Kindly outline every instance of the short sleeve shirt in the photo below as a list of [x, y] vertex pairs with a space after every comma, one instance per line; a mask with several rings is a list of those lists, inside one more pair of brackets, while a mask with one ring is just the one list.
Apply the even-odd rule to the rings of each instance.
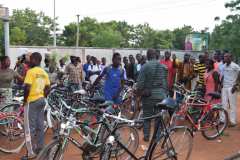
[[66, 74], [70, 75], [69, 76], [68, 79], [70, 83], [79, 84], [81, 84], [82, 80], [82, 67], [83, 66], [79, 65], [76, 66], [70, 63], [70, 64], [66, 66], [65, 70]]
[[[121, 88], [121, 81], [124, 80], [124, 72], [122, 68], [121, 67], [117, 68], [111, 67], [113, 66], [109, 66], [105, 68], [102, 74], [105, 75], [105, 79], [104, 90], [105, 100], [110, 101], [108, 100], [113, 101], [113, 97], [118, 93]], [[117, 103], [119, 102], [114, 102]]]
[[223, 68], [223, 78], [224, 76], [223, 83], [223, 87], [227, 88], [229, 87], [233, 87], [233, 85], [235, 85], [240, 69], [239, 65], [235, 64], [237, 63], [231, 62], [232, 63], [228, 66], [225, 64]]
[[24, 83], [29, 85], [31, 86], [29, 94], [27, 101], [29, 102], [33, 102], [39, 99], [40, 98], [44, 97], [44, 90], [47, 85], [50, 85], [50, 81], [47, 73], [42, 68], [38, 67], [31, 68], [33, 69], [28, 70], [27, 75], [26, 75]]
[[0, 88], [11, 88], [12, 81], [15, 79], [13, 78], [17, 76], [17, 74], [14, 70], [10, 69], [1, 70], [0, 68], [0, 78], [1, 76], [0, 81]]
[[206, 69], [206, 67], [204, 63], [196, 63], [194, 66], [194, 72], [198, 73], [198, 78], [199, 76], [198, 82], [199, 84], [204, 85], [204, 76]]
[[[88, 73], [90, 71], [94, 72], [101, 71], [101, 70], [100, 66], [96, 65], [89, 65], [88, 69]], [[93, 84], [99, 75], [95, 74], [93, 76], [92, 74], [89, 78], [91, 83]]]

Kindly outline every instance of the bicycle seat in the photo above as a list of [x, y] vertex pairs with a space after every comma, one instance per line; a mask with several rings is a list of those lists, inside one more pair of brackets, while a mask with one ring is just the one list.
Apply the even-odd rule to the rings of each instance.
[[156, 107], [161, 109], [169, 111], [173, 111], [177, 109], [175, 108], [178, 108], [178, 104], [177, 104], [176, 100], [175, 100], [171, 98], [166, 98], [164, 99], [159, 103], [156, 104]]
[[94, 103], [99, 104], [101, 104], [105, 102], [105, 98], [100, 96], [95, 96], [89, 99], [89, 100]]
[[206, 94], [211, 97], [213, 99], [221, 99], [221, 94], [217, 92], [214, 92]]

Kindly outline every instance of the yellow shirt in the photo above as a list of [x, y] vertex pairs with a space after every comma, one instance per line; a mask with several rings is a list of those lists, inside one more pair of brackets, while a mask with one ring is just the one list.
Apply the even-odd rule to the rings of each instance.
[[50, 85], [50, 81], [48, 75], [42, 68], [38, 67], [35, 67], [29, 70], [28, 71], [26, 75], [24, 83], [29, 85], [31, 86], [30, 89], [29, 95], [27, 101], [29, 102], [27, 103], [32, 102], [38, 100], [40, 98], [44, 97], [44, 90], [47, 85]]

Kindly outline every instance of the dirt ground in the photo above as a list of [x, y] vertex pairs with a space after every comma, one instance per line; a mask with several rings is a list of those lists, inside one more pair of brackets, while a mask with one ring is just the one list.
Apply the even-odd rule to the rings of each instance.
[[[227, 128], [223, 136], [215, 140], [210, 141], [203, 138], [201, 134], [202, 133], [197, 133], [194, 137], [194, 141], [192, 154], [190, 159], [193, 160], [222, 160], [230, 155], [237, 153], [240, 149], [240, 125], [236, 126], [238, 127], [232, 128]], [[64, 159], [69, 160], [77, 160], [81, 159], [81, 152], [73, 146], [69, 145], [67, 152], [67, 157]], [[21, 149], [23, 150], [19, 153], [17, 154], [11, 154], [1, 153], [0, 151], [0, 160], [19, 160], [21, 156], [22, 156], [26, 153], [25, 149]], [[142, 140], [142, 131], [139, 131], [140, 139], [140, 144], [138, 149], [138, 153], [144, 153], [142, 146], [142, 144], [144, 144]], [[51, 134], [47, 134], [46, 140], [46, 144], [50, 142], [51, 140]], [[238, 107], [240, 104], [240, 95], [238, 98]], [[238, 115], [240, 115], [240, 108], [238, 108]], [[240, 118], [238, 118], [238, 122], [240, 122]], [[138, 155], [141, 156], [143, 155]]]

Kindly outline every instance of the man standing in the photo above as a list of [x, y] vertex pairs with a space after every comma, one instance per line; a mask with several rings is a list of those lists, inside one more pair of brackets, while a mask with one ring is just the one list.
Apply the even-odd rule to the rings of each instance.
[[100, 68], [102, 72], [106, 66], [106, 59], [107, 58], [103, 57], [102, 56]]
[[136, 56], [137, 62], [137, 75], [141, 69], [141, 66], [142, 56], [139, 52]]
[[115, 104], [120, 104], [121, 102], [120, 93], [123, 87], [124, 77], [124, 72], [122, 68], [121, 67], [121, 55], [118, 53], [114, 53], [112, 59], [112, 65], [105, 67], [104, 71], [101, 74], [96, 80], [93, 85], [94, 85], [98, 84], [101, 79], [105, 76], [104, 91], [105, 100], [107, 101], [111, 101]]
[[129, 59], [130, 63], [128, 67], [127, 73], [127, 77], [128, 79], [132, 79], [132, 80], [136, 81], [137, 71], [137, 67], [135, 63], [135, 59], [132, 54], [131, 56], [130, 54]]
[[31, 55], [30, 59], [30, 63], [32, 68], [28, 71], [24, 82], [25, 86], [24, 93], [24, 105], [26, 105], [26, 107], [24, 111], [24, 121], [25, 129], [26, 145], [28, 153], [28, 155], [24, 157], [22, 157], [22, 160], [28, 159], [29, 158], [33, 158], [40, 152], [43, 147], [44, 143], [44, 108], [46, 104], [45, 102], [45, 98], [48, 94], [50, 90], [50, 82], [48, 76], [48, 75], [40, 66], [42, 58], [41, 54], [37, 52], [35, 52]]
[[177, 75], [177, 82], [182, 83], [180, 84], [184, 84], [185, 88], [189, 90], [191, 90], [191, 80], [192, 80], [194, 76], [193, 72], [194, 70], [193, 71], [193, 66], [190, 62], [190, 55], [186, 53], [184, 56], [184, 58], [183, 62], [182, 62], [178, 64]]
[[204, 76], [206, 69], [206, 65], [205, 67], [206, 61], [206, 54], [205, 56], [203, 55], [199, 55], [199, 62], [194, 65], [194, 73], [196, 78], [198, 75], [198, 79], [196, 88], [200, 91], [201, 91], [204, 96], [205, 93], [205, 87], [204, 80]]
[[129, 61], [128, 63], [128, 58], [127, 57], [123, 57], [123, 62], [124, 66], [123, 66], [126, 71], [128, 71]]
[[173, 89], [173, 85], [175, 77], [176, 72], [175, 67], [176, 69], [176, 57], [177, 56], [173, 55], [173, 60], [172, 62], [170, 58], [171, 56], [171, 52], [167, 51], [165, 53], [165, 57], [164, 59], [160, 61], [160, 63], [166, 66], [168, 70], [168, 82], [169, 96], [172, 97], [173, 97], [174, 94]]
[[101, 73], [101, 69], [99, 65], [97, 63], [97, 58], [92, 56], [91, 59], [92, 64], [90, 65], [89, 65], [88, 69], [89, 79], [92, 85], [94, 83], [97, 78], [100, 74]]
[[236, 126], [237, 122], [237, 92], [236, 94], [237, 86], [237, 81], [240, 69], [240, 68], [236, 63], [232, 62], [232, 55], [229, 53], [225, 53], [224, 58], [225, 66], [224, 64], [223, 73], [223, 78], [222, 99], [222, 103], [224, 108], [228, 111], [229, 111], [230, 127], [232, 127]]
[[64, 72], [65, 70], [65, 62], [63, 58], [59, 60], [59, 68], [58, 68], [60, 72]]
[[88, 69], [90, 64], [91, 66], [91, 56], [89, 55], [86, 56], [87, 64], [86, 62], [83, 66], [83, 70], [85, 74], [85, 80], [88, 81], [89, 81], [89, 76]]
[[77, 57], [73, 56], [71, 56], [70, 59], [71, 63], [66, 66], [65, 71], [65, 72], [68, 76], [68, 81], [70, 86], [73, 91], [78, 90], [81, 88], [82, 80], [82, 67], [79, 63], [77, 59]]
[[[156, 103], [161, 102], [167, 95], [167, 73], [167, 69], [164, 65], [160, 64], [158, 60], [156, 59], [157, 55], [155, 50], [150, 48], [147, 52], [147, 57], [148, 61], [142, 68], [138, 77], [136, 86], [137, 92], [138, 95], [142, 96], [142, 101], [143, 117], [147, 117], [151, 116], [155, 114], [156, 110], [154, 110], [154, 105], [155, 107]], [[144, 141], [149, 141], [150, 135], [151, 121], [149, 120], [145, 120], [144, 123], [143, 134], [144, 132]]]

